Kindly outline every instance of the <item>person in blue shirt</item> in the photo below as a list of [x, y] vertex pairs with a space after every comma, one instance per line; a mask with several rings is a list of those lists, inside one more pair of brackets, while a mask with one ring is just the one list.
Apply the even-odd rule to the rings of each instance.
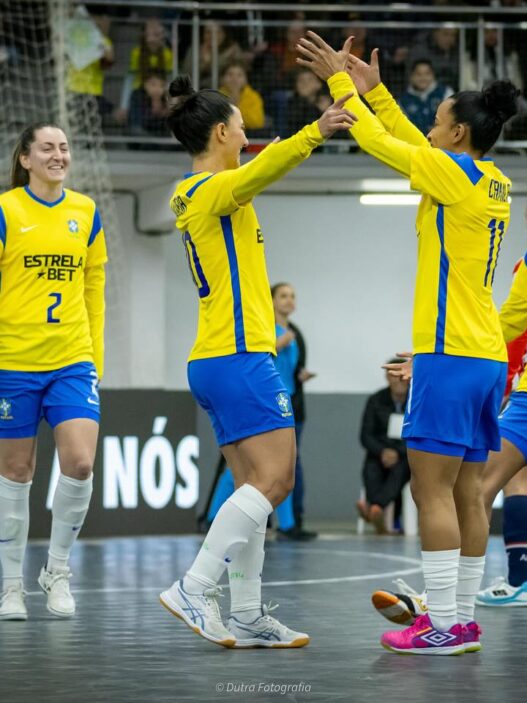
[[437, 109], [440, 103], [454, 93], [450, 87], [437, 83], [435, 73], [431, 61], [423, 58], [415, 61], [411, 69], [408, 87], [401, 97], [399, 103], [408, 118], [426, 136], [433, 126]]

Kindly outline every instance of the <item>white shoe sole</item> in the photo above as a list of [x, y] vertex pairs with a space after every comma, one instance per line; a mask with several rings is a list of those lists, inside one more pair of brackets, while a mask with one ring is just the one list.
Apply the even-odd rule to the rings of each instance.
[[257, 639], [241, 640], [237, 638], [234, 648], [240, 649], [251, 648], [274, 648], [278, 649], [289, 648], [300, 648], [306, 646], [310, 643], [310, 636], [303, 636], [305, 637], [300, 637], [290, 642], [270, 642]]
[[229, 648], [233, 648], [236, 644], [236, 640], [234, 636], [223, 639], [219, 639], [209, 634], [197, 625], [182, 611], [180, 606], [172, 599], [167, 591], [160, 593], [160, 602], [171, 614], [180, 619], [193, 631], [205, 639], [216, 644]]
[[527, 601], [522, 601], [500, 602], [487, 602], [481, 601], [476, 599], [475, 605], [485, 607], [527, 607]]
[[25, 621], [29, 618], [27, 612], [23, 613], [19, 612], [17, 613], [0, 614], [0, 620], [7, 621]]
[[380, 644], [386, 649], [391, 652], [403, 655], [411, 654], [422, 655], [440, 655], [438, 656], [459, 655], [464, 654], [466, 650], [463, 644], [450, 647], [419, 648], [403, 649], [405, 650], [394, 648], [383, 642]]

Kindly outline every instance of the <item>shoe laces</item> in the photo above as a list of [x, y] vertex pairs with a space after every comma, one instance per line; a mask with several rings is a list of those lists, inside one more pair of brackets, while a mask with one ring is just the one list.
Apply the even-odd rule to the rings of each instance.
[[217, 619], [222, 622], [220, 610], [217, 600], [218, 597], [224, 597], [221, 587], [217, 586], [216, 587], [208, 588], [203, 591], [203, 597], [207, 613], [215, 619]]
[[397, 585], [401, 593], [408, 596], [419, 596], [419, 594], [401, 578], [396, 578], [392, 582]]
[[48, 590], [51, 590], [53, 588], [61, 594], [67, 595], [71, 595], [69, 591], [69, 580], [71, 579], [72, 575], [70, 571], [56, 571], [52, 572], [48, 572], [51, 578], [49, 578], [47, 585]]
[[274, 611], [279, 608], [279, 604], [273, 604], [270, 601], [269, 604], [262, 604], [262, 615], [261, 619], [265, 622], [274, 627], [280, 626], [281, 624], [277, 619], [268, 614]]
[[24, 597], [28, 594], [20, 585], [16, 584], [7, 587], [0, 595], [0, 604], [4, 604], [11, 596], [18, 595]]

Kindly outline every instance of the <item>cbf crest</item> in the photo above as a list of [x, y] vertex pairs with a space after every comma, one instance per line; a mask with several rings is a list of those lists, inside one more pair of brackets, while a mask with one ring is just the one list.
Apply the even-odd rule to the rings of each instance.
[[0, 420], [10, 420], [14, 418], [11, 413], [12, 407], [11, 401], [4, 398], [0, 399]]
[[74, 234], [79, 232], [79, 226], [78, 222], [74, 219], [69, 219], [67, 225], [68, 223], [68, 228], [69, 232]]
[[288, 394], [281, 392], [276, 397], [277, 403], [282, 413], [282, 417], [290, 417], [292, 414], [290, 398]]

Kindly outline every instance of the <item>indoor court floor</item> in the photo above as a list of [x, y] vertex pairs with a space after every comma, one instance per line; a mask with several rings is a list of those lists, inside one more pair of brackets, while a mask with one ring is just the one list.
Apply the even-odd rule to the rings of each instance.
[[[327, 535], [310, 543], [269, 542], [264, 575], [264, 600], [281, 604], [273, 614], [293, 628], [310, 633], [311, 645], [299, 650], [228, 650], [201, 639], [160, 605], [157, 596], [188, 568], [202, 540], [197, 536], [122, 538], [78, 541], [70, 563], [74, 576], [72, 588], [77, 601], [77, 617], [62, 621], [49, 614], [36, 580], [46, 555], [46, 544], [30, 543], [26, 568], [28, 622], [0, 622], [0, 702], [5, 703], [151, 703], [208, 701], [367, 702], [467, 701], [485, 703], [525, 701], [527, 608], [479, 609], [476, 615], [484, 630], [484, 651], [455, 657], [403, 656], [387, 653], [378, 642], [388, 623], [371, 608], [370, 593], [377, 588], [393, 588], [392, 579], [400, 577], [420, 590], [423, 584], [419, 561], [419, 545], [415, 538]], [[492, 537], [484, 584], [506, 572], [501, 537]], [[220, 601], [224, 615], [228, 614], [228, 590]]]

